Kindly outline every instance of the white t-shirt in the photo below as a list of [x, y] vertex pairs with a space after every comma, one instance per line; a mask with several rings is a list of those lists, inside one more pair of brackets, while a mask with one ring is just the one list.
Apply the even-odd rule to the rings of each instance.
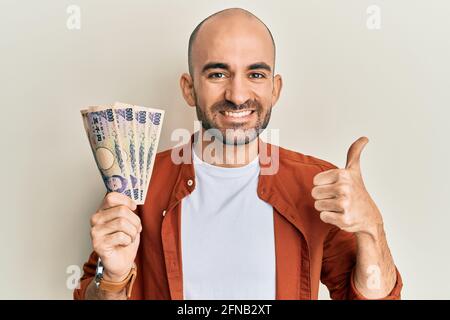
[[181, 201], [181, 232], [184, 299], [275, 299], [276, 276], [275, 271], [275, 251], [273, 213], [273, 207], [259, 198], [257, 194], [258, 177], [260, 168], [258, 157], [245, 166], [234, 168], [225, 168], [203, 162], [193, 151], [193, 158], [196, 186], [192, 193]]

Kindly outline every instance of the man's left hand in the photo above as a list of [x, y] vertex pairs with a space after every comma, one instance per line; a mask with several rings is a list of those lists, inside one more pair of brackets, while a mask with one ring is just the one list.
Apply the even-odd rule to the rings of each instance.
[[319, 173], [314, 177], [313, 182], [314, 186], [311, 193], [315, 200], [315, 207], [320, 213], [321, 220], [334, 225], [345, 231], [356, 233], [356, 235], [366, 233], [370, 235], [376, 236], [379, 229], [379, 226], [383, 224], [381, 213], [367, 191], [363, 181], [360, 166], [360, 156], [363, 149], [368, 142], [367, 137], [361, 137], [352, 144], [349, 149], [347, 155], [347, 161], [344, 169], [333, 169]]

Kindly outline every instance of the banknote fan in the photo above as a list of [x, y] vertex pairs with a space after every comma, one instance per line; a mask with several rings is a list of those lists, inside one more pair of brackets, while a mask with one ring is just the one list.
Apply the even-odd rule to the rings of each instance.
[[122, 103], [115, 103], [114, 105], [102, 106], [94, 106], [81, 110], [84, 126], [96, 163], [108, 192], [118, 192], [126, 195], [132, 199], [138, 204], [144, 204], [152, 172], [164, 117], [164, 110]]

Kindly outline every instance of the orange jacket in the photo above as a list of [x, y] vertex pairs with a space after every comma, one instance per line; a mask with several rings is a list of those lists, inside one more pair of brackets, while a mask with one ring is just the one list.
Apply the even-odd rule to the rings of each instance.
[[[319, 280], [329, 288], [331, 299], [365, 299], [358, 293], [353, 281], [353, 271], [356, 259], [356, 240], [354, 234], [345, 232], [332, 225], [323, 223], [314, 207], [314, 201], [311, 195], [313, 177], [320, 172], [337, 167], [325, 161], [260, 141], [260, 168], [267, 168], [275, 159], [278, 163], [278, 171], [274, 174], [260, 174], [257, 192], [259, 197], [273, 206], [276, 259], [276, 299], [318, 299]], [[190, 148], [194, 138], [193, 134], [189, 143], [157, 154], [145, 204], [136, 210], [141, 219], [143, 228], [140, 245], [135, 262], [137, 266], [138, 274], [133, 287], [131, 299], [183, 299], [183, 283], [180, 227], [181, 219], [181, 200], [195, 189], [195, 177]], [[74, 291], [74, 299], [84, 299], [85, 290], [95, 274], [97, 256], [94, 251], [85, 265], [79, 288]], [[385, 299], [400, 299], [402, 284], [400, 275], [397, 270], [397, 282], [393, 290]], [[170, 159], [173, 151], [182, 156], [184, 151], [190, 160], [177, 164]], [[266, 158], [262, 156], [261, 147], [265, 150]]]

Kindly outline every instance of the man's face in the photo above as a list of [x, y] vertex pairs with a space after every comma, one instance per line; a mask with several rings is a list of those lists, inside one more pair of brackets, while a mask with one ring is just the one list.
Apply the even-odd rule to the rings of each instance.
[[220, 139], [223, 143], [239, 145], [248, 143], [258, 137], [260, 132], [266, 128], [270, 119], [271, 109], [278, 96], [278, 90], [274, 90], [274, 49], [269, 33], [261, 23], [244, 17], [237, 21], [232, 17], [218, 18], [214, 17], [203, 25], [199, 32], [192, 52], [193, 60], [193, 94], [198, 118], [202, 123], [203, 129], [217, 129], [221, 134], [211, 133]]

